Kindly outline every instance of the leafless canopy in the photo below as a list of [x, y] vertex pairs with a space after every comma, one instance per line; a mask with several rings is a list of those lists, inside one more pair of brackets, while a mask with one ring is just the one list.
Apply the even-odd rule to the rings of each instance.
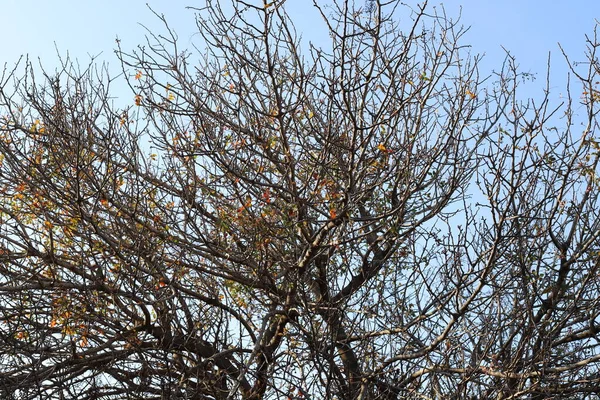
[[197, 13], [197, 46], [183, 50], [165, 19], [164, 32], [148, 32], [148, 42], [132, 51], [117, 45], [117, 54], [132, 93], [128, 108], [115, 107], [109, 87], [123, 83], [95, 64], [84, 70], [65, 59], [62, 70], [51, 74], [24, 62], [14, 70], [5, 69], [0, 79], [0, 393], [5, 399], [286, 399], [597, 398], [600, 385], [600, 237], [597, 122], [599, 66], [596, 36], [588, 38], [587, 62], [571, 66], [572, 78], [561, 104], [548, 89], [530, 101], [519, 97], [523, 78], [509, 54], [496, 73], [479, 73], [477, 60], [462, 43], [463, 28], [438, 9], [373, 0], [358, 4], [345, 0], [314, 4], [327, 35], [319, 47], [301, 40], [283, 2], [209, 0]]

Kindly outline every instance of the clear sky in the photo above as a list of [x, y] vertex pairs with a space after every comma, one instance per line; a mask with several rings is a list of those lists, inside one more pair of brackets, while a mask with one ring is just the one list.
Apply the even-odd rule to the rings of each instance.
[[[192, 42], [195, 27], [193, 13], [184, 6], [202, 4], [203, 0], [106, 0], [102, 1], [82, 0], [56, 0], [52, 1], [32, 0], [0, 0], [2, 14], [0, 64], [14, 65], [20, 55], [29, 54], [31, 58], [40, 57], [44, 65], [51, 67], [57, 63], [56, 47], [62, 55], [68, 52], [85, 63], [91, 55], [99, 55], [98, 60], [107, 62], [115, 68], [119, 65], [113, 53], [116, 36], [120, 38], [124, 49], [131, 49], [143, 41], [145, 32], [140, 23], [152, 29], [159, 27], [159, 22], [146, 7], [147, 2], [156, 12], [164, 14], [181, 39], [181, 46]], [[429, 1], [430, 6], [438, 7], [443, 3], [448, 15], [455, 16], [462, 12], [462, 24], [472, 26], [463, 43], [473, 44], [473, 52], [487, 53], [483, 67], [488, 70], [497, 66], [503, 57], [502, 45], [514, 54], [525, 71], [544, 73], [548, 51], [552, 52], [555, 66], [553, 73], [559, 80], [565, 75], [564, 63], [557, 46], [558, 41], [562, 44], [574, 60], [584, 60], [585, 34], [592, 35], [596, 19], [600, 19], [600, 0], [452, 0], [442, 1]], [[287, 0], [286, 7], [295, 20], [297, 30], [310, 39], [314, 39], [314, 12], [310, 10], [312, 0]], [[259, 3], [263, 0], [253, 0]]]

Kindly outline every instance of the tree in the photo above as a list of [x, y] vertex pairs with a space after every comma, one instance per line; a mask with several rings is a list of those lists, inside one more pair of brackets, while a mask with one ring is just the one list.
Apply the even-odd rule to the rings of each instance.
[[588, 39], [588, 64], [571, 65], [573, 78], [564, 104], [556, 105], [548, 89], [539, 100], [519, 100], [522, 75], [510, 54], [496, 75], [479, 74], [477, 58], [460, 42], [464, 29], [441, 13], [375, 0], [361, 6], [340, 0], [317, 6], [331, 38], [323, 48], [302, 45], [283, 3], [253, 4], [235, 0], [229, 9], [209, 0], [196, 14], [201, 47], [181, 52], [175, 35], [162, 16], [166, 33], [149, 32], [148, 43], [129, 53], [118, 45], [117, 54], [133, 93], [131, 107], [114, 107], [109, 88], [116, 81], [94, 62], [84, 71], [66, 59], [61, 70], [38, 79], [38, 70], [26, 61], [24, 70], [5, 70], [0, 81], [0, 294], [0, 390], [6, 399], [206, 399], [593, 398], [600, 383], [598, 334], [600, 243], [597, 121], [598, 95], [597, 37]]

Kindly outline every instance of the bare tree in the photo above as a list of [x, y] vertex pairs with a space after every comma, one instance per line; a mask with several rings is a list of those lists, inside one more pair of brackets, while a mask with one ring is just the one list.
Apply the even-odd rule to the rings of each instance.
[[197, 11], [198, 47], [183, 50], [163, 16], [164, 33], [148, 32], [148, 43], [131, 51], [116, 49], [134, 97], [129, 108], [114, 107], [109, 88], [116, 81], [94, 63], [83, 70], [66, 59], [59, 73], [49, 74], [25, 61], [23, 70], [5, 70], [0, 81], [0, 298], [0, 391], [6, 399], [208, 399], [593, 398], [600, 383], [598, 340], [600, 227], [597, 172], [600, 143], [595, 140], [598, 107], [596, 37], [588, 39], [588, 63], [571, 66], [573, 78], [564, 104], [555, 105], [548, 89], [537, 100], [518, 100], [522, 78], [510, 54], [497, 75], [479, 75], [478, 61], [460, 41], [465, 30], [442, 12], [376, 0], [355, 6], [351, 1], [314, 2], [331, 39], [325, 48], [305, 44], [300, 40], [284, 3], [209, 2]]

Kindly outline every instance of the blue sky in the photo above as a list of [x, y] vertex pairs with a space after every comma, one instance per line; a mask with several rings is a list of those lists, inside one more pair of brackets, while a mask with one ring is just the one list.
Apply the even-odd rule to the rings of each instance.
[[592, 36], [597, 19], [600, 20], [600, 2], [591, 0], [575, 0], [571, 1], [559, 0], [504, 0], [500, 1], [482, 0], [448, 0], [443, 3], [448, 13], [462, 12], [462, 23], [471, 27], [465, 39], [467, 43], [472, 44], [475, 52], [487, 54], [483, 66], [496, 69], [504, 54], [502, 46], [511, 52], [516, 58], [523, 71], [537, 73], [544, 77], [549, 52], [551, 52], [552, 66], [551, 76], [559, 80], [563, 79], [567, 68], [558, 46], [558, 42], [575, 62], [584, 60], [585, 42], [585, 34]]
[[[181, 39], [180, 45], [186, 45], [192, 42], [195, 27], [193, 13], [185, 8], [186, 5], [198, 5], [204, 1], [156, 0], [106, 0], [102, 1], [80, 0], [57, 0], [51, 1], [29, 0], [1, 0], [3, 20], [0, 26], [0, 36], [3, 40], [0, 55], [0, 64], [13, 65], [21, 55], [27, 54], [34, 59], [39, 57], [44, 65], [52, 67], [57, 64], [56, 47], [62, 55], [68, 52], [84, 64], [93, 54], [117, 69], [118, 63], [113, 53], [117, 36], [121, 39], [124, 49], [131, 49], [143, 41], [145, 31], [141, 24], [155, 30], [160, 24], [146, 6], [146, 1], [158, 12], [164, 14]], [[543, 74], [549, 50], [553, 55], [553, 75], [559, 83], [565, 77], [566, 68], [557, 45], [559, 41], [574, 60], [584, 60], [585, 34], [592, 34], [596, 19], [600, 19], [600, 2], [592, 0], [556, 0], [552, 1], [532, 0], [450, 0], [442, 1], [429, 1], [430, 6], [438, 7], [443, 3], [448, 15], [455, 16], [462, 12], [462, 23], [471, 28], [463, 43], [472, 45], [474, 52], [487, 54], [483, 66], [487, 70], [498, 66], [504, 55], [503, 46], [511, 51], [517, 58], [523, 70]], [[294, 19], [297, 29], [310, 39], [314, 39], [315, 14], [310, 8], [311, 0], [287, 0], [286, 7]]]

